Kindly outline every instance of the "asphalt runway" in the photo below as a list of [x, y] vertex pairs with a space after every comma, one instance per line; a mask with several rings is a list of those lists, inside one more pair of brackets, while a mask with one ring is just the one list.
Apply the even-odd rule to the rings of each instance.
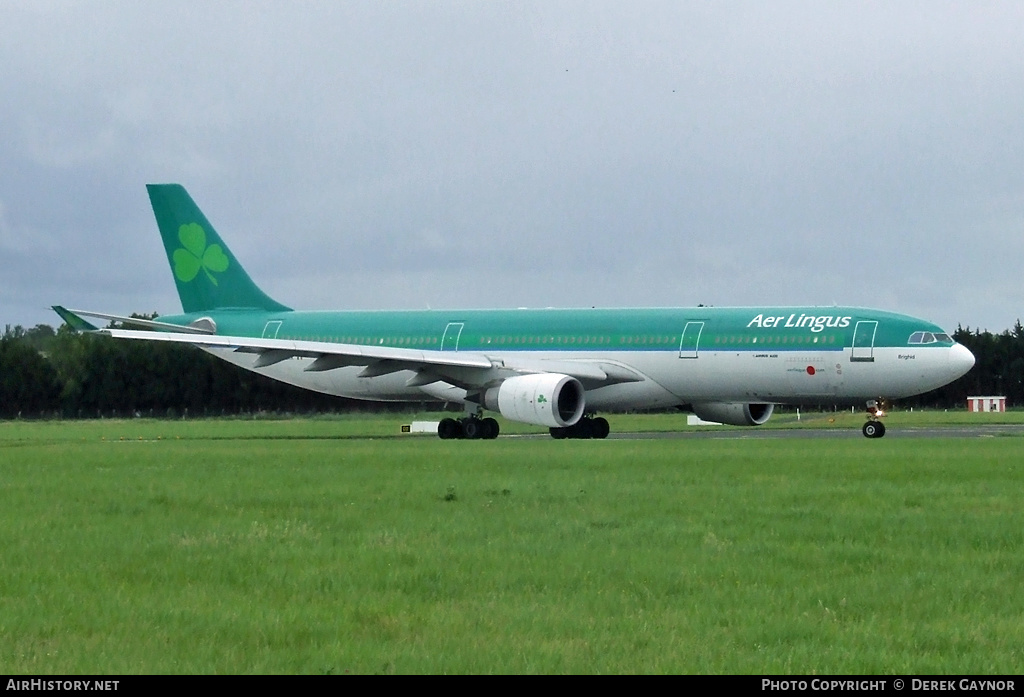
[[[641, 433], [610, 433], [607, 439], [624, 440], [689, 439], [742, 439], [746, 440], [769, 439], [830, 439], [865, 438], [859, 429], [760, 429], [753, 427], [749, 429], [739, 430], [732, 429], [718, 431], [713, 429], [671, 432]], [[1012, 436], [1024, 438], [1024, 425], [1008, 425], [925, 427], [900, 427], [888, 426], [885, 436], [880, 440], [914, 438], [979, 438]]]

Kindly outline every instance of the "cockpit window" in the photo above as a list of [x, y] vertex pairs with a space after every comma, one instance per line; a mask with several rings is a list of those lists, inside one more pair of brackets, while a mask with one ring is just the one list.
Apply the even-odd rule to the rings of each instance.
[[919, 331], [913, 333], [908, 340], [908, 344], [915, 344], [919, 345], [924, 344], [929, 344], [939, 342], [953, 342], [952, 338], [947, 334], [943, 333], [936, 333]]

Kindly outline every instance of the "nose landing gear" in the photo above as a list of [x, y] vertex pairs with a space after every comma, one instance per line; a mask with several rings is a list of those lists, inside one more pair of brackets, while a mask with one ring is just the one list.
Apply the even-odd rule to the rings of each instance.
[[886, 410], [888, 406], [882, 398], [876, 400], [872, 400], [867, 403], [867, 409], [868, 421], [863, 425], [862, 430], [863, 435], [868, 438], [880, 438], [884, 436], [886, 431], [885, 426], [880, 419], [885, 416]]

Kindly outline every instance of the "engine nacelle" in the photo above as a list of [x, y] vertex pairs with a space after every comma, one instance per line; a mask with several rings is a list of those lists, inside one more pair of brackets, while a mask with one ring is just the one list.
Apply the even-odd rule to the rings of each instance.
[[769, 403], [736, 403], [713, 402], [709, 403], [698, 403], [692, 404], [693, 413], [703, 420], [738, 426], [756, 426], [761, 425], [768, 421], [774, 410], [774, 405]]
[[571, 376], [559, 374], [537, 374], [508, 378], [497, 387], [486, 390], [484, 397], [484, 406], [510, 420], [548, 427], [563, 427], [575, 425], [583, 415], [585, 405], [584, 390], [580, 382]]

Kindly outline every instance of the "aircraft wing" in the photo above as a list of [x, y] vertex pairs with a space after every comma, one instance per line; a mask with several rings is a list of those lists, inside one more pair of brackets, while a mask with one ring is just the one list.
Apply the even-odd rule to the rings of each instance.
[[553, 360], [505, 355], [499, 358], [478, 352], [434, 351], [382, 346], [282, 339], [258, 338], [176, 332], [103, 329], [98, 332], [117, 338], [177, 343], [254, 354], [253, 368], [264, 368], [295, 357], [312, 359], [304, 371], [317, 372], [352, 366], [363, 366], [360, 377], [375, 377], [406, 370], [418, 373], [408, 382], [410, 386], [430, 384], [440, 380], [463, 388], [478, 388], [499, 382], [512, 374], [559, 373], [577, 378], [587, 389], [616, 383], [641, 381], [645, 378], [629, 368], [610, 362], [579, 360]]

